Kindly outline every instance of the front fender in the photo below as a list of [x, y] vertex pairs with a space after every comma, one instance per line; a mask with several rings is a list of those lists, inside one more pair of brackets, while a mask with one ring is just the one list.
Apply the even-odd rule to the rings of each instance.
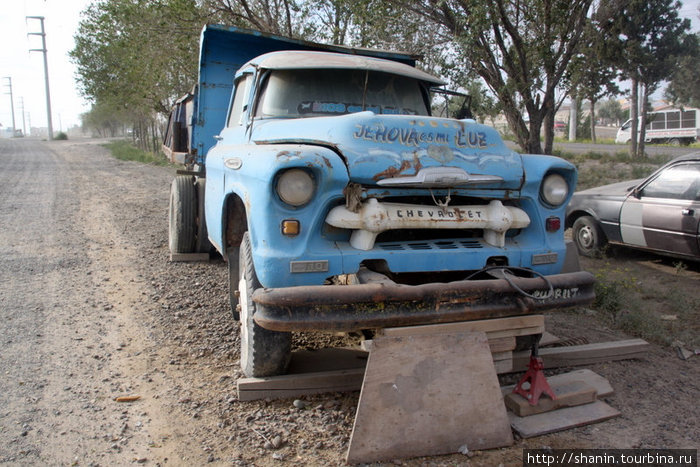
[[[212, 210], [218, 210], [216, 226], [212, 224], [214, 241], [225, 255], [226, 244], [226, 216], [225, 207], [228, 198], [235, 196], [241, 200], [245, 209], [245, 220], [250, 236], [254, 262], [259, 280], [263, 286], [268, 282], [267, 278], [279, 272], [273, 266], [267, 267], [265, 258], [295, 255], [295, 249], [300, 249], [296, 254], [301, 257], [304, 252], [302, 247], [312, 242], [309, 236], [318, 235], [330, 206], [343, 198], [343, 190], [349, 181], [347, 169], [341, 157], [334, 151], [326, 147], [300, 144], [251, 144], [247, 145], [216, 146], [207, 157], [207, 172], [209, 177], [212, 169], [221, 172], [222, 194], [216, 199], [207, 200]], [[282, 202], [276, 192], [275, 185], [279, 172], [291, 168], [302, 168], [312, 172], [316, 185], [315, 195], [310, 202], [300, 207], [293, 207]], [[282, 235], [281, 222], [290, 219], [298, 220], [301, 226], [299, 235], [292, 237]]]

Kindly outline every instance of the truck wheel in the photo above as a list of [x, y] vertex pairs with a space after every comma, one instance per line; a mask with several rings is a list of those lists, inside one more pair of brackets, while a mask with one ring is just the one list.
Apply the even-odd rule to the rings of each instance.
[[244, 374], [249, 377], [260, 377], [278, 375], [285, 372], [291, 358], [291, 334], [286, 332], [279, 332], [267, 330], [254, 323], [255, 304], [252, 300], [252, 295], [255, 290], [261, 287], [256, 275], [252, 257], [252, 252], [248, 231], [243, 236], [240, 248], [239, 271], [239, 294], [241, 330], [240, 336], [241, 346], [240, 362]]
[[580, 254], [589, 257], [595, 257], [600, 255], [603, 247], [607, 244], [607, 240], [598, 223], [592, 216], [583, 216], [576, 219], [573, 225], [573, 239]]
[[669, 144], [672, 146], [680, 146], [681, 144], [681, 140], [677, 138], [673, 138], [669, 140]]
[[191, 176], [176, 176], [171, 185], [169, 212], [169, 246], [171, 253], [193, 253], [195, 246], [196, 216], [197, 202], [194, 183]]
[[206, 224], [204, 207], [205, 193], [205, 179], [199, 177], [195, 182], [196, 195], [197, 199], [196, 234], [196, 238], [195, 251], [199, 253], [210, 253], [212, 246], [208, 238], [208, 233]]
[[239, 271], [240, 248], [236, 247], [227, 247], [227, 261], [229, 280], [229, 297], [231, 309], [234, 320], [238, 321], [240, 318], [240, 311], [239, 306], [240, 304], [239, 295], [240, 269]]

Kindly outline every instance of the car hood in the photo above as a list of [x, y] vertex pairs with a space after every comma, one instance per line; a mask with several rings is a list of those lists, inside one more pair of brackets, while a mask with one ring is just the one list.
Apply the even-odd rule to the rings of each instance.
[[635, 180], [625, 181], [593, 188], [576, 192], [574, 196], [580, 197], [581, 196], [616, 196], [625, 197], [631, 192], [633, 188], [640, 184], [645, 179], [637, 179]]
[[497, 132], [493, 129], [470, 120], [460, 120], [400, 115], [379, 115], [367, 111], [340, 116], [287, 119], [258, 120], [254, 123], [251, 138], [257, 144], [282, 144], [286, 143], [318, 145], [331, 147], [344, 159], [351, 181], [365, 185], [373, 185], [383, 180], [416, 177], [420, 179], [422, 169], [434, 167], [460, 169], [470, 175], [490, 176], [478, 186], [485, 189], [520, 189], [524, 179], [523, 164], [519, 154], [507, 148]]

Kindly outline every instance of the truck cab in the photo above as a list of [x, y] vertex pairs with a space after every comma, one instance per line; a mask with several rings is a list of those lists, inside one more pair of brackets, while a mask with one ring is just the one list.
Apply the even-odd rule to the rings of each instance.
[[[241, 366], [247, 376], [266, 376], [284, 373], [291, 354], [291, 332], [370, 331], [385, 327], [442, 323], [524, 314], [588, 303], [593, 299], [593, 276], [584, 272], [562, 273], [567, 249], [563, 233], [564, 211], [577, 183], [575, 166], [552, 156], [521, 155], [507, 148], [495, 130], [470, 119], [433, 117], [431, 91], [443, 85], [441, 80], [412, 66], [412, 59], [407, 55], [379, 56], [372, 51], [315, 46], [267, 36], [265, 40], [275, 39], [278, 49], [252, 57], [228, 76], [232, 83], [227, 110], [205, 155], [192, 156], [189, 170], [175, 180], [171, 192], [171, 247], [183, 244], [180, 233], [187, 232], [188, 247], [210, 243], [227, 261], [232, 312], [241, 324]], [[211, 85], [200, 78], [199, 107], [202, 90]], [[199, 110], [199, 121], [211, 121]], [[197, 241], [205, 233], [207, 242]]]

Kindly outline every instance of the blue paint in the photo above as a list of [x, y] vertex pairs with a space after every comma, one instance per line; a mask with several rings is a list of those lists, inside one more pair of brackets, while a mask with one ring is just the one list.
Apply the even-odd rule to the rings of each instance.
[[[565, 255], [563, 232], [546, 233], [545, 220], [553, 215], [564, 219], [564, 205], [553, 209], [540, 201], [540, 185], [544, 175], [555, 170], [566, 178], [572, 193], [577, 179], [574, 165], [555, 157], [520, 155], [507, 148], [496, 130], [471, 120], [458, 120], [412, 115], [410, 109], [372, 107], [363, 109], [357, 102], [302, 101], [292, 107], [302, 114], [312, 112], [317, 116], [302, 118], [261, 118], [250, 115], [260, 91], [259, 82], [265, 70], [256, 70], [254, 64], [236, 74], [254, 73], [241, 124], [226, 127], [227, 107], [234, 89], [232, 71], [260, 54], [276, 50], [343, 50], [271, 36], [256, 35], [236, 28], [209, 26], [203, 31], [196, 126], [192, 139], [201, 164], [206, 153], [206, 220], [210, 239], [219, 252], [226, 253], [225, 205], [233, 197], [239, 197], [246, 209], [246, 218], [237, 220], [248, 225], [256, 271], [262, 286], [271, 287], [322, 284], [331, 276], [356, 273], [364, 260], [384, 260], [392, 272], [466, 271], [482, 269], [492, 257], [504, 258], [510, 266], [530, 267], [545, 275], [560, 272]], [[330, 227], [324, 220], [333, 207], [346, 204], [345, 190], [351, 182], [365, 187], [361, 200], [373, 197], [380, 200], [397, 197], [460, 198], [483, 201], [498, 200], [526, 211], [531, 221], [529, 227], [510, 233], [501, 249], [488, 244], [481, 239], [452, 238], [426, 242], [427, 248], [413, 248], [409, 242], [379, 245], [365, 252], [349, 245], [351, 230]], [[502, 180], [474, 186], [457, 186], [445, 189], [379, 187], [378, 180], [415, 175], [423, 168], [455, 167], [469, 174], [498, 175]], [[275, 191], [280, 174], [291, 168], [301, 168], [311, 175], [316, 186], [311, 202], [297, 208], [283, 203]], [[291, 272], [291, 262], [328, 262], [328, 271]], [[440, 211], [424, 211], [418, 206], [399, 211], [400, 218], [440, 218]], [[281, 222], [292, 218], [302, 226], [299, 235], [287, 236], [282, 233]], [[558, 253], [557, 263], [532, 265], [532, 256]], [[465, 218], [480, 219], [485, 213], [479, 207], [460, 212]], [[413, 58], [398, 53], [383, 57], [411, 63]], [[225, 161], [234, 157], [237, 163], [228, 168]], [[452, 242], [455, 248], [440, 248]], [[213, 135], [221, 135], [217, 143]]]

